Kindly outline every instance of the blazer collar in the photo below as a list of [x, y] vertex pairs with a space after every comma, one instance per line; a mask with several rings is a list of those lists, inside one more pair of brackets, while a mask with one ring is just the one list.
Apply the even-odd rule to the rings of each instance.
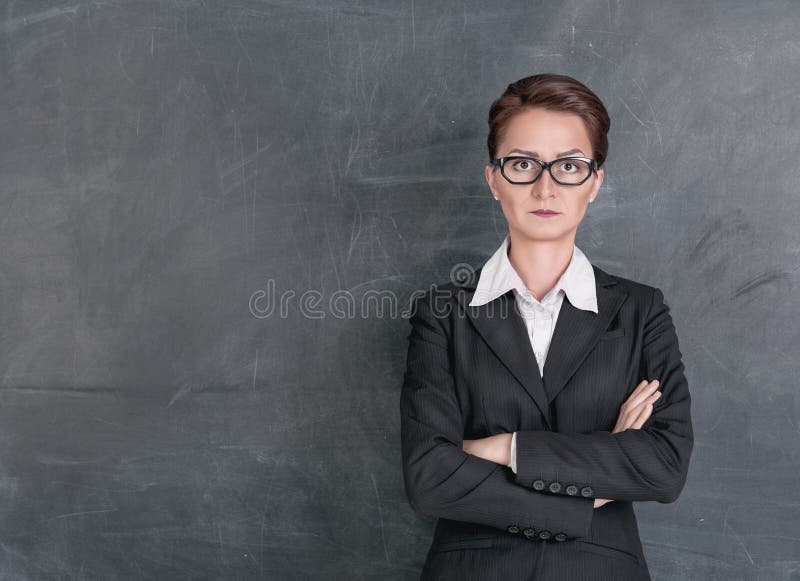
[[569, 296], [565, 296], [559, 313], [542, 375], [539, 370], [527, 333], [524, 321], [516, 306], [513, 290], [509, 290], [492, 301], [476, 306], [468, 306], [476, 290], [482, 268], [472, 273], [460, 283], [461, 291], [457, 293], [460, 311], [464, 312], [482, 338], [526, 390], [544, 416], [548, 429], [554, 430], [550, 404], [575, 372], [600, 339], [621, 307], [628, 293], [619, 286], [613, 277], [595, 265], [591, 265], [594, 273], [597, 305], [598, 312], [576, 308], [569, 300]]

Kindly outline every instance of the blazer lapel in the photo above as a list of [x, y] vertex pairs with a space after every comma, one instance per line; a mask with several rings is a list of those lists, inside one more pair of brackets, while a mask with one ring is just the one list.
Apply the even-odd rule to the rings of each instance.
[[475, 328], [492, 350], [519, 382], [534, 401], [544, 417], [549, 429], [551, 420], [547, 397], [537, 363], [527, 333], [524, 321], [516, 306], [512, 289], [498, 298], [483, 305], [471, 307], [468, 305], [473, 293], [465, 295], [464, 307]]
[[552, 429], [552, 418], [550, 404], [597, 342], [623, 303], [627, 293], [615, 287], [616, 283], [608, 274], [594, 266], [598, 308], [597, 314], [574, 307], [565, 296], [560, 310], [544, 367], [544, 378], [540, 374], [524, 321], [516, 306], [513, 289], [484, 305], [472, 307], [468, 306], [473, 295], [482, 269], [478, 269], [470, 278], [461, 285], [466, 292], [458, 292], [458, 298], [467, 316], [483, 339], [529, 394], [543, 415], [548, 429]]
[[548, 407], [598, 342], [621, 307], [628, 293], [619, 288], [615, 280], [602, 270], [593, 265], [595, 277], [598, 313], [580, 309], [572, 305], [565, 295], [545, 361], [543, 383], [547, 397]]

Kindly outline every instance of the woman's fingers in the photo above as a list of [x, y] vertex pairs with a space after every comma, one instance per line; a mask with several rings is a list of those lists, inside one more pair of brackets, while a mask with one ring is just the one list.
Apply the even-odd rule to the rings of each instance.
[[623, 407], [629, 407], [634, 408], [646, 401], [659, 386], [658, 380], [648, 381], [645, 380], [637, 386], [628, 399], [623, 405]]
[[644, 423], [649, 417], [652, 411], [652, 404], [646, 404], [642, 409], [640, 413], [634, 421], [630, 425], [629, 429], [640, 429]]
[[640, 429], [650, 416], [652, 413], [654, 403], [662, 393], [656, 392], [641, 408], [641, 410], [633, 420], [630, 427], [632, 429]]
[[652, 411], [652, 405], [660, 396], [662, 392], [656, 391], [658, 384], [658, 380], [648, 381], [645, 380], [638, 385], [626, 402], [622, 405], [616, 426], [613, 433], [617, 433], [629, 429], [639, 429], [649, 417]]
[[630, 417], [629, 429], [640, 429], [650, 416], [652, 414], [654, 402], [660, 397], [661, 392], [655, 392], [642, 403]]

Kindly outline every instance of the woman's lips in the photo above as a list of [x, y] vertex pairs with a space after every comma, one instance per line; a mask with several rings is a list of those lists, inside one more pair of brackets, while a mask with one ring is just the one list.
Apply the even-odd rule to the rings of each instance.
[[555, 216], [560, 214], [551, 210], [538, 210], [536, 211], [530, 212], [538, 216], [545, 217], [550, 217]]

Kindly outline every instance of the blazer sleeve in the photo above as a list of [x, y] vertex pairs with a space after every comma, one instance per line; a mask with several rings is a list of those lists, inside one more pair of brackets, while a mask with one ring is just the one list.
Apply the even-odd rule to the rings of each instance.
[[[614, 434], [608, 431], [598, 431], [585, 434], [544, 431], [519, 431], [516, 442], [517, 462], [516, 483], [527, 487], [537, 480], [544, 480], [546, 486], [558, 480], [558, 474], [583, 475], [582, 493], [597, 498], [626, 501], [657, 501], [665, 504], [675, 501], [684, 487], [693, 445], [693, 431], [690, 413], [690, 394], [673, 321], [661, 290], [653, 287], [651, 305], [645, 321], [640, 381], [658, 379], [661, 396], [655, 403], [652, 413], [641, 429], [631, 429]], [[562, 486], [557, 495], [564, 494], [567, 487]]]
[[521, 528], [548, 529], [554, 534], [562, 532], [570, 538], [587, 536], [593, 513], [594, 499], [546, 495], [519, 486], [506, 466], [466, 453], [463, 449], [463, 419], [451, 368], [447, 334], [425, 297], [417, 297], [412, 315], [406, 369], [400, 397], [402, 457], [405, 490], [412, 509], [421, 514], [486, 525], [505, 530], [513, 524]]

